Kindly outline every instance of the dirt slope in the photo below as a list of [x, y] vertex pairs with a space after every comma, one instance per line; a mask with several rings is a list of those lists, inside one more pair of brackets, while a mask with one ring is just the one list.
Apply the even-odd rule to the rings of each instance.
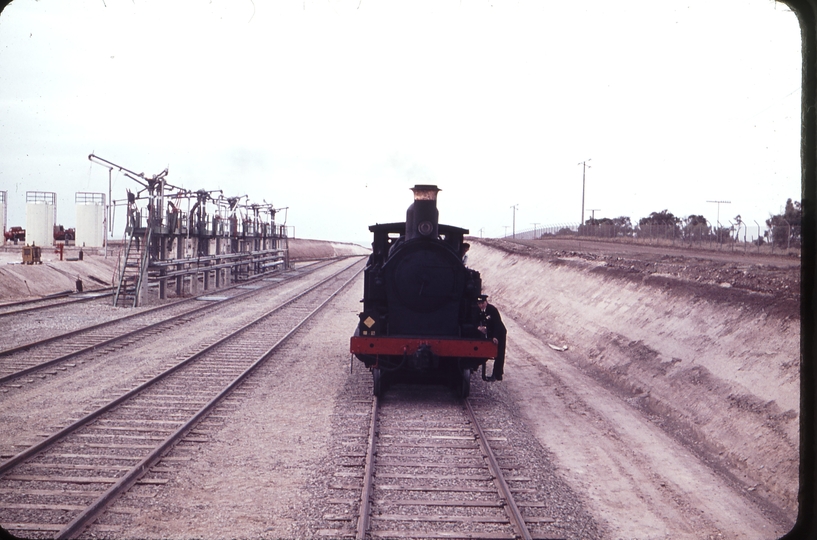
[[370, 250], [356, 244], [318, 240], [302, 239], [290, 239], [288, 242], [290, 254], [290, 259], [295, 261], [302, 260], [337, 257], [343, 256], [368, 254]]
[[22, 256], [20, 248], [5, 247], [0, 253], [0, 302], [35, 298], [65, 291], [75, 291], [77, 277], [82, 278], [84, 290], [89, 290], [110, 287], [113, 281], [116, 262], [116, 256], [105, 257], [93, 251], [85, 250], [82, 262], [78, 258], [79, 248], [69, 248], [64, 251], [62, 261], [59, 253], [52, 248], [43, 248], [41, 256], [42, 264], [28, 265], [22, 264]]
[[[667, 462], [660, 455], [672, 455], [670, 441], [692, 453], [704, 468], [717, 473], [718, 481], [760, 507], [776, 521], [794, 523], [798, 480], [799, 340], [799, 301], [786, 287], [797, 289], [797, 266], [748, 265], [744, 260], [731, 265], [702, 258], [640, 257], [570, 252], [539, 246], [473, 241], [468, 263], [482, 273], [484, 289], [518, 328], [509, 338], [509, 381], [515, 381], [514, 364], [523, 372], [534, 363], [545, 365], [551, 390], [576, 393], [579, 380], [584, 388], [572, 398], [576, 407], [584, 407], [602, 393], [617, 396], [615, 402], [591, 405], [580, 421], [590, 421], [588, 416], [608, 424], [612, 439], [626, 440], [644, 467], [611, 464], [604, 486], [622, 474], [622, 492], [642, 491], [640, 498], [656, 496], [648, 481], [634, 481], [634, 471], [665, 475], [682, 460]], [[567, 469], [587, 467], [603, 476], [604, 450], [611, 440], [588, 440], [585, 460], [575, 442], [569, 445], [564, 433], [589, 433], [573, 426], [548, 425], [539, 403], [528, 403], [532, 422], [540, 424], [542, 436], [567, 444], [561, 457]], [[588, 476], [587, 496], [596, 502], [598, 511], [616, 521], [614, 506], [623, 500], [595, 490]], [[685, 483], [672, 476], [675, 490], [701, 495], [714, 488], [697, 485], [693, 469], [684, 469]], [[657, 433], [624, 435], [632, 427], [625, 418], [635, 412], [651, 420]], [[715, 517], [743, 512], [724, 507], [709, 520], [712, 530], [725, 530]], [[634, 530], [643, 531], [655, 524], [655, 536], [662, 536], [660, 520], [653, 515]], [[522, 345], [526, 341], [569, 347], [563, 352]], [[538, 392], [527, 379], [513, 382], [522, 394]], [[555, 401], [546, 388], [541, 399], [556, 407], [565, 407], [565, 395]], [[750, 271], [758, 275], [756, 288], [751, 280], [740, 281]], [[776, 295], [765, 283], [776, 283], [781, 293]], [[685, 518], [692, 532], [702, 525]], [[649, 443], [649, 437], [660, 437], [666, 441]], [[562, 379], [573, 380], [574, 384], [559, 384]], [[673, 264], [686, 271], [672, 272]], [[749, 529], [759, 532], [766, 524]], [[654, 269], [664, 263], [663, 273]], [[656, 510], [644, 507], [645, 515]], [[559, 445], [549, 445], [559, 454]]]

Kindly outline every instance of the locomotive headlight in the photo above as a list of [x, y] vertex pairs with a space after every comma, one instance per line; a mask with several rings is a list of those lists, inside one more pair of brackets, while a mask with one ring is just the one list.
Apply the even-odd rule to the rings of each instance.
[[426, 220], [419, 223], [417, 227], [418, 232], [422, 235], [427, 236], [431, 234], [434, 230], [434, 226], [432, 222]]

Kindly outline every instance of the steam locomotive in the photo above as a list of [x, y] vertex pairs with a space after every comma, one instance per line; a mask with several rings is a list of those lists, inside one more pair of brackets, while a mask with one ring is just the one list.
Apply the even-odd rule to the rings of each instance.
[[380, 396], [389, 382], [416, 380], [443, 379], [454, 383], [463, 398], [470, 393], [470, 375], [497, 354], [497, 346], [478, 331], [479, 317], [477, 298], [481, 293], [481, 280], [479, 272], [466, 267], [462, 260], [464, 237], [468, 230], [439, 223], [436, 200], [439, 189], [434, 185], [416, 185], [413, 189], [414, 201], [407, 210], [405, 222], [378, 224], [368, 227], [373, 234], [372, 251], [364, 271], [363, 311], [359, 315], [359, 322], [350, 343], [350, 351], [373, 372], [373, 395]]

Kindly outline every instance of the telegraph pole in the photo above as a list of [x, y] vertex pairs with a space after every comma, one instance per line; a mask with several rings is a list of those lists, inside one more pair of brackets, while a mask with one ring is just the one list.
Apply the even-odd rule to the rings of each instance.
[[106, 204], [104, 209], [105, 213], [105, 220], [104, 229], [105, 229], [103, 241], [104, 250], [105, 254], [103, 258], [107, 259], [108, 255], [108, 229], [110, 228], [111, 235], [113, 238], [113, 225], [111, 217], [111, 208], [112, 202], [111, 198], [112, 180], [112, 168], [109, 168], [109, 184], [107, 204]]
[[591, 212], [591, 220], [595, 222], [595, 211], [601, 211], [601, 209], [588, 209], [587, 211]]
[[518, 208], [518, 204], [510, 206], [513, 210], [513, 218], [512, 225], [513, 223], [512, 233], [514, 240], [515, 238], [515, 215], [516, 211]]
[[534, 227], [534, 241], [537, 237], [536, 233], [537, 231], [537, 227], [539, 223], [532, 223]]
[[577, 164], [583, 166], [583, 170], [582, 193], [582, 208], [580, 224], [581, 226], [584, 222], [584, 218], [585, 190], [585, 184], [586, 168], [590, 168], [590, 165], [586, 164], [592, 159], [588, 159]]

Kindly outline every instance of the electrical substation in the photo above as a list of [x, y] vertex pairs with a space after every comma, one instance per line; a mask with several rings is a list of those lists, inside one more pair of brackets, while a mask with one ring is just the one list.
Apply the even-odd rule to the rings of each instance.
[[114, 305], [135, 307], [167, 299], [169, 295], [178, 296], [195, 295], [238, 281], [245, 281], [267, 273], [281, 271], [289, 267], [286, 224], [276, 225], [276, 214], [288, 208], [275, 209], [271, 203], [252, 203], [247, 196], [225, 196], [221, 190], [186, 190], [167, 182], [168, 169], [149, 177], [91, 154], [88, 160], [108, 168], [109, 172], [117, 171], [138, 184], [133, 191], [128, 188], [126, 200], [111, 200], [105, 220], [112, 222], [117, 211], [125, 211], [126, 223], [122, 248], [119, 252], [113, 299]]

